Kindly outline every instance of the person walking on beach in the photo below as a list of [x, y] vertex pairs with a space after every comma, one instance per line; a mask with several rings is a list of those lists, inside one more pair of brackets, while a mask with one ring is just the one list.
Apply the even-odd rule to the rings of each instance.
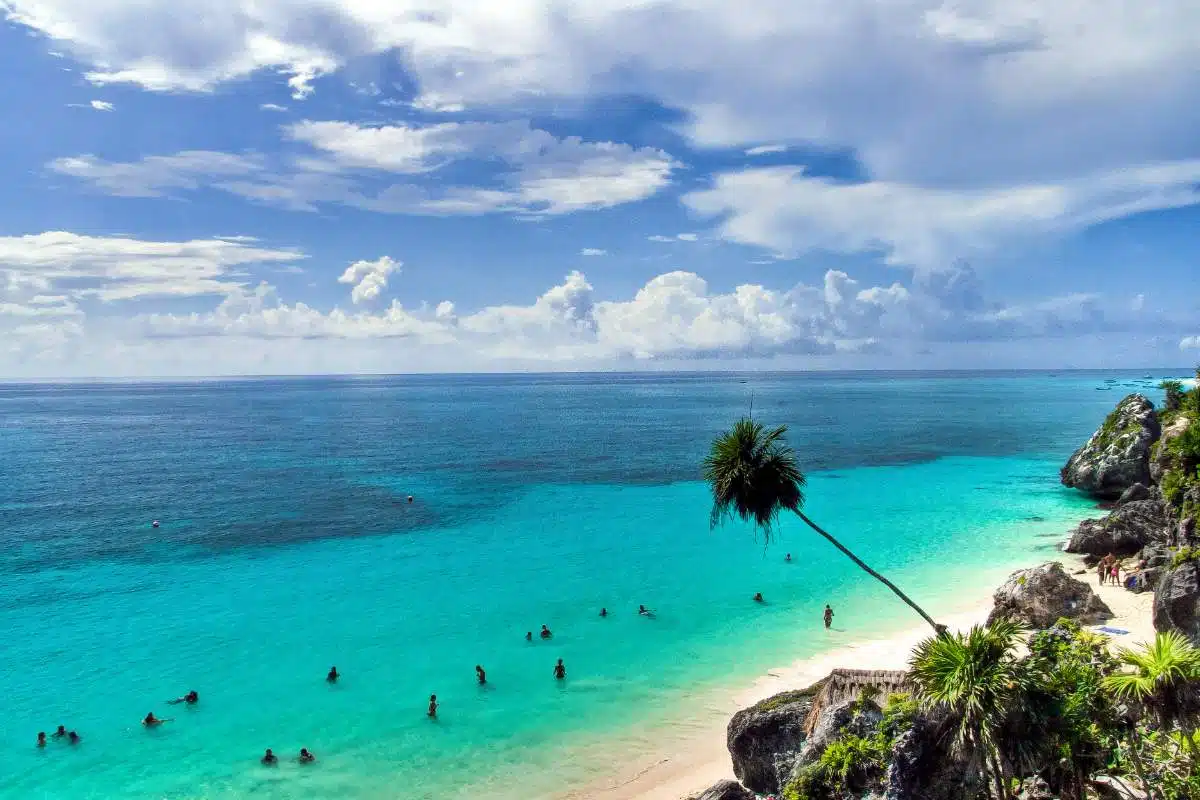
[[479, 685], [485, 685], [487, 682], [486, 675], [485, 671], [481, 665], [476, 665], [475, 670], [477, 674], [477, 680]]
[[432, 694], [430, 697], [428, 710], [427, 714], [429, 718], [436, 719], [437, 715], [438, 704], [436, 694]]
[[826, 604], [824, 611], [824, 626], [826, 630], [830, 630], [834, 613], [830, 605]]
[[559, 658], [554, 668], [554, 676], [557, 680], [561, 680], [565, 679], [566, 675], [565, 667], [562, 658]]

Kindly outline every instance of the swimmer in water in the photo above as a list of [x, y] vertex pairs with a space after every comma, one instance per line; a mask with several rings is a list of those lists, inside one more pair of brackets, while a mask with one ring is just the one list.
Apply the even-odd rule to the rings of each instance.
[[74, 745], [80, 743], [80, 738], [78, 734], [74, 731], [70, 731], [67, 735], [69, 744]]
[[261, 760], [262, 765], [275, 766], [278, 762], [278, 760], [271, 748], [267, 748]]
[[155, 528], [159, 528], [160, 524], [159, 520], [154, 520], [152, 523], [152, 527]]
[[39, 732], [37, 736], [37, 747], [41, 748], [46, 746], [46, 732]]
[[436, 696], [435, 694], [430, 696], [429, 705], [427, 715], [432, 719], [436, 719], [438, 706], [439, 706]]
[[647, 608], [643, 605], [639, 605], [638, 614], [644, 616], [653, 618], [655, 615], [653, 611]]
[[59, 725], [53, 735], [54, 738], [61, 738], [69, 735], [64, 725]]
[[785, 557], [785, 562], [790, 562], [792, 561], [792, 557], [790, 553], [787, 553]]
[[759, 592], [754, 595], [753, 601], [760, 603], [764, 603], [765, 601], [761, 592]]
[[601, 617], [607, 617], [608, 615], [607, 609], [603, 606], [602, 608], [599, 615]]
[[827, 604], [825, 607], [823, 616], [825, 629], [830, 630], [834, 613], [831, 607]]
[[414, 496], [410, 495], [408, 496], [407, 497], [407, 502], [411, 504], [414, 500]]
[[549, 628], [545, 625], [543, 625], [540, 633], [540, 637], [545, 640], [552, 638], [552, 634]]
[[195, 705], [198, 701], [198, 693], [193, 690], [181, 697], [166, 702], [169, 704], [173, 704], [186, 703], [190, 705]]
[[306, 748], [301, 747], [298, 759], [300, 763], [305, 764], [315, 762], [315, 756]]
[[484, 685], [487, 683], [485, 671], [481, 665], [476, 665], [475, 670], [477, 674], [477, 680], [479, 685]]
[[340, 676], [336, 667], [337, 666], [332, 666], [329, 671], [326, 678], [327, 682], [332, 683], [336, 683]]
[[559, 658], [554, 668], [554, 677], [559, 680], [565, 679], [566, 675], [565, 667], [563, 663], [563, 659]]
[[525, 638], [526, 641], [532, 641], [533, 637], [532, 631], [530, 631], [526, 633]]
[[151, 712], [146, 715], [142, 722], [145, 727], [154, 727], [172, 721], [172, 719], [162, 719], [158, 718]]

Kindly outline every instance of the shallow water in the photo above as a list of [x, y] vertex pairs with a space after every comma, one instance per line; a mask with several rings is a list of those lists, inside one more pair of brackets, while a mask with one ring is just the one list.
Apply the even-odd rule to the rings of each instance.
[[[1145, 371], [1136, 374], [591, 376], [449, 377], [0, 387], [0, 628], [7, 646], [0, 674], [0, 797], [425, 797], [536, 796], [613, 770], [604, 756], [635, 723], [668, 725], [707, 691], [829, 647], [847, 633], [822, 631], [819, 610], [830, 601], [840, 631], [884, 633], [919, 623], [909, 610], [790, 519], [769, 548], [740, 525], [709, 532], [706, 488], [695, 480], [707, 442], [753, 401], [756, 418], [792, 425], [791, 438], [810, 474], [808, 512], [932, 609], [947, 610], [1053, 546], [1093, 504], [1058, 485], [1056, 469]], [[62, 723], [81, 732], [83, 743], [34, 749], [34, 735]], [[150, 732], [137, 723], [150, 710], [177, 720]], [[290, 761], [301, 745], [315, 750], [320, 762], [305, 768]], [[199, 707], [167, 706], [163, 701], [195, 688]], [[268, 745], [285, 757], [276, 770], [256, 763]], [[556, 634], [550, 642], [522, 640], [545, 622]], [[437, 722], [423, 714], [433, 691], [443, 705]], [[322, 680], [333, 663], [345, 676], [335, 687]], [[569, 678], [556, 683], [551, 668], [561, 656]], [[487, 667], [489, 686], [475, 685], [474, 664]], [[634, 613], [639, 602], [658, 610], [652, 621]], [[593, 759], [572, 748], [580, 741], [595, 743]]]

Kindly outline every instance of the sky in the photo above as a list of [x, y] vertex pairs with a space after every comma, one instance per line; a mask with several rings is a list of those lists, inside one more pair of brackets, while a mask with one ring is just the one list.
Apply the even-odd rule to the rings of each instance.
[[1200, 8], [1193, 0], [960, 0], [503, 0], [0, 0], [0, 149], [0, 378], [669, 369], [862, 369], [1183, 367], [1200, 361]]

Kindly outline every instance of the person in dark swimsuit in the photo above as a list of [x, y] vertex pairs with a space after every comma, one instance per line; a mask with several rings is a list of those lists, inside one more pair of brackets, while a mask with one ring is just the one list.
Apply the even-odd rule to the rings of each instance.
[[824, 610], [824, 625], [827, 630], [831, 628], [832, 618], [833, 620], [834, 613], [830, 606], [827, 604]]
[[267, 748], [261, 760], [262, 765], [274, 766], [278, 763], [278, 759], [273, 752], [271, 748]]
[[326, 678], [327, 682], [332, 683], [336, 683], [340, 677], [340, 673], [338, 671], [336, 666], [332, 666], [329, 671]]
[[37, 736], [37, 747], [46, 747], [46, 732], [39, 732]]
[[525, 637], [525, 640], [530, 642], [533, 640], [533, 636], [532, 631], [528, 631]]
[[607, 617], [608, 615], [607, 609], [603, 606], [602, 608], [599, 615], [601, 617]]
[[761, 592], [757, 592], [754, 596], [753, 600], [758, 603], [764, 603], [765, 601]]
[[59, 725], [53, 735], [54, 738], [61, 738], [69, 735], [64, 725]]
[[68, 740], [69, 744], [74, 745], [80, 743], [80, 738], [78, 734], [74, 731], [70, 731], [67, 735]]
[[653, 618], [655, 615], [653, 611], [647, 608], [643, 605], [639, 605], [638, 614], [644, 616]]
[[166, 702], [172, 705], [181, 703], [185, 703], [192, 706], [198, 702], [198, 693], [193, 690], [187, 693], [183, 696]]
[[436, 719], [438, 707], [439, 705], [435, 694], [430, 696], [429, 705], [427, 714], [431, 719]]
[[552, 634], [547, 625], [543, 625], [540, 633], [540, 637], [544, 640], [552, 639]]
[[485, 685], [487, 682], [486, 675], [485, 671], [481, 665], [476, 665], [475, 670], [477, 674], [477, 680], [479, 685]]
[[554, 677], [559, 680], [565, 679], [566, 673], [563, 659], [559, 658], [554, 668]]
[[162, 719], [158, 718], [151, 712], [146, 715], [142, 722], [145, 727], [155, 727], [174, 720], [170, 719]]
[[315, 762], [315, 756], [306, 748], [301, 747], [298, 759], [300, 763], [305, 764]]

